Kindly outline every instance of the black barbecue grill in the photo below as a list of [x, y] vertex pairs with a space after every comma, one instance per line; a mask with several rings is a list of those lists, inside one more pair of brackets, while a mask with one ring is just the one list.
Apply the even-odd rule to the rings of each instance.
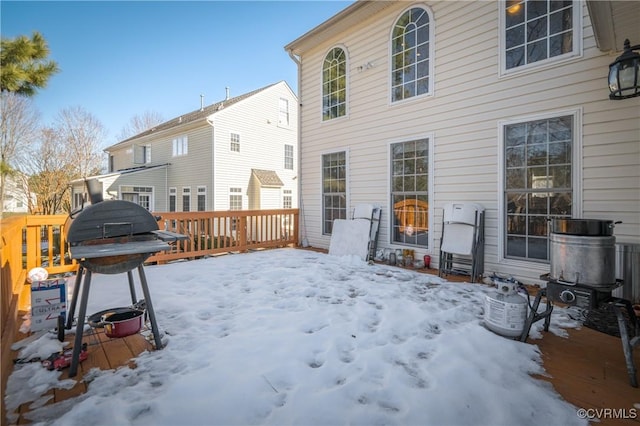
[[71, 213], [65, 225], [66, 235], [71, 259], [77, 260], [80, 264], [77, 275], [66, 328], [71, 329], [79, 294], [82, 289], [72, 360], [69, 373], [70, 378], [76, 375], [81, 346], [92, 273], [115, 274], [127, 272], [132, 303], [137, 303], [132, 271], [137, 268], [156, 347], [161, 350], [162, 345], [144, 271], [143, 264], [152, 254], [171, 249], [170, 243], [186, 239], [188, 236], [158, 229], [158, 219], [144, 208], [132, 202], [121, 200], [102, 201], [101, 193], [96, 193], [95, 182], [87, 181], [86, 185], [90, 192], [92, 204], [78, 212]]

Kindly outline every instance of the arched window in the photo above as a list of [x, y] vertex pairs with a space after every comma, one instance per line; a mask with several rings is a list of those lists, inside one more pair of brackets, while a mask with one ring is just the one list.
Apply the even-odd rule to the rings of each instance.
[[392, 90], [392, 102], [430, 93], [430, 79], [432, 40], [430, 40], [430, 19], [428, 11], [421, 7], [413, 7], [402, 14], [396, 22], [392, 32], [391, 40], [392, 68], [391, 82]]
[[343, 116], [346, 114], [346, 53], [342, 48], [336, 47], [331, 50], [326, 56], [323, 65], [323, 70], [322, 79], [323, 83], [322, 92], [322, 119], [324, 121]]

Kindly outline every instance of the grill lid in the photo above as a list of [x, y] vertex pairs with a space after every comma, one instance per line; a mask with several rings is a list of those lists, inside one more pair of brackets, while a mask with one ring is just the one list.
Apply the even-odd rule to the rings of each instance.
[[90, 241], [150, 233], [159, 229], [158, 224], [155, 217], [143, 207], [132, 202], [121, 200], [109, 200], [93, 204], [85, 208], [73, 218], [70, 216], [65, 227], [67, 233], [66, 238], [71, 246]]

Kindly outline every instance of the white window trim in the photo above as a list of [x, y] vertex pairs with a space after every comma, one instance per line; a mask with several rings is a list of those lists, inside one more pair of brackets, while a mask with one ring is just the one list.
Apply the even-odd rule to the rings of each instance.
[[547, 273], [549, 269], [549, 264], [532, 261], [509, 259], [504, 256], [505, 245], [504, 236], [505, 232], [504, 185], [505, 174], [504, 165], [504, 127], [507, 125], [571, 115], [573, 120], [574, 143], [572, 147], [572, 184], [573, 188], [572, 207], [572, 217], [581, 218], [583, 213], [582, 202], [582, 148], [583, 144], [582, 125], [583, 108], [555, 111], [534, 115], [518, 117], [500, 121], [497, 126], [498, 138], [498, 181], [497, 185], [498, 203], [498, 221], [497, 256], [499, 264], [519, 268], [527, 268], [541, 274]]
[[[407, 103], [433, 98], [435, 95], [435, 31], [435, 21], [433, 13], [430, 7], [423, 3], [415, 3], [401, 11], [394, 19], [388, 32], [387, 41], [387, 52], [388, 63], [387, 80], [388, 102], [389, 106], [403, 105]], [[393, 101], [392, 75], [393, 71], [393, 65], [392, 58], [393, 54], [391, 41], [393, 36], [393, 31], [396, 23], [405, 12], [416, 7], [423, 8], [427, 13], [429, 17], [429, 91], [428, 93], [397, 101]]]
[[198, 205], [200, 195], [204, 195], [205, 202], [204, 203], [205, 207], [204, 211], [208, 210], [207, 209], [208, 198], [207, 193], [207, 186], [203, 185], [199, 185], [198, 187], [197, 185], [196, 196], [196, 211], [201, 211], [197, 209], [200, 207]]
[[[229, 152], [234, 153], [240, 153], [242, 149], [242, 136], [240, 132], [234, 131], [230, 131], [229, 134]], [[237, 145], [238, 145], [238, 149], [237, 151], [233, 149], [232, 148], [232, 144], [236, 143], [234, 142], [233, 142], [232, 138], [233, 134], [238, 136], [238, 140]]]
[[[394, 242], [392, 233], [393, 225], [393, 209], [391, 205], [391, 176], [392, 170], [391, 147], [394, 144], [408, 142], [423, 139], [429, 139], [428, 147], [429, 151], [428, 164], [429, 170], [428, 193], [429, 197], [428, 218], [429, 229], [428, 244], [426, 253], [432, 255], [436, 255], [435, 246], [434, 210], [435, 172], [435, 163], [434, 159], [435, 147], [435, 132], [429, 132], [427, 133], [421, 133], [406, 137], [390, 140], [387, 144], [386, 200], [387, 210], [389, 213], [387, 229], [388, 231], [388, 243], [390, 248], [405, 248], [408, 246]], [[421, 247], [420, 250], [425, 249]]]
[[[336, 44], [327, 49], [322, 56], [319, 72], [319, 87], [320, 91], [319, 110], [319, 119], [321, 125], [338, 122], [349, 118], [350, 112], [349, 103], [350, 105], [350, 86], [351, 88], [350, 79], [350, 55], [346, 46], [342, 44]], [[346, 69], [345, 82], [346, 87], [345, 100], [345, 115], [327, 120], [323, 120], [323, 108], [322, 104], [323, 90], [323, 70], [324, 62], [328, 53], [336, 48], [341, 48], [345, 53], [345, 65]]]
[[332, 234], [326, 234], [324, 231], [324, 216], [325, 212], [324, 205], [324, 199], [323, 184], [322, 180], [323, 176], [323, 164], [322, 160], [325, 155], [343, 152], [345, 153], [345, 174], [346, 178], [345, 193], [345, 204], [347, 212], [347, 218], [349, 213], [350, 205], [350, 154], [348, 146], [343, 148], [338, 148], [320, 152], [319, 164], [320, 180], [320, 199], [319, 199], [321, 211], [320, 222], [320, 235], [325, 238], [330, 238]]
[[182, 136], [176, 137], [172, 139], [172, 157], [179, 157], [188, 155], [188, 138], [187, 134]]
[[[292, 104], [291, 100], [283, 96], [280, 96], [278, 102], [278, 113], [277, 126], [283, 128], [291, 128], [291, 105]], [[283, 123], [281, 120], [281, 114], [282, 112], [281, 105], [283, 101], [287, 103], [287, 108], [286, 112], [287, 122]]]
[[540, 69], [551, 68], [583, 57], [583, 8], [586, 7], [586, 2], [573, 0], [573, 19], [574, 27], [573, 29], [574, 51], [561, 55], [550, 58], [507, 70], [506, 67], [506, 51], [505, 28], [506, 25], [504, 13], [504, 8], [506, 0], [502, 0], [498, 3], [499, 31], [499, 59], [500, 63], [499, 72], [499, 77], [506, 77], [540, 71]]

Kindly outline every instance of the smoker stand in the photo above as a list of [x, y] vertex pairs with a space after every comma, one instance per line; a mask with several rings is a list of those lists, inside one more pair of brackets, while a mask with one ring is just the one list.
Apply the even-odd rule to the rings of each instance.
[[[81, 261], [75, 283], [66, 328], [70, 330], [75, 313], [76, 304], [82, 287], [72, 358], [68, 377], [73, 377], [77, 374], [77, 370], [81, 348], [88, 300], [92, 275], [91, 268], [83, 267]], [[127, 254], [142, 253], [153, 253], [171, 248], [167, 243], [156, 240], [139, 243], [133, 243], [119, 244], [120, 249], [115, 253], [104, 246], [81, 246], [73, 248], [71, 258], [89, 260], [101, 257], [107, 257], [116, 254], [121, 255], [125, 250]], [[144, 270], [143, 261], [137, 267], [151, 326], [156, 348], [161, 350], [162, 344]], [[127, 271], [132, 303], [136, 304], [136, 296], [134, 287], [132, 270]], [[95, 251], [99, 248], [99, 252]]]
[[538, 314], [537, 310], [541, 301], [542, 297], [546, 297], [546, 289], [540, 289], [535, 297], [533, 306], [531, 306], [529, 314], [526, 319], [524, 328], [520, 338], [520, 342], [526, 342], [532, 325], [538, 321], [544, 319], [544, 332], [548, 331], [550, 323], [550, 317], [553, 310], [553, 305], [551, 300], [547, 299], [546, 310]]
[[[618, 323], [626, 364], [631, 386], [638, 388], [637, 371], [634, 363], [633, 354], [633, 348], [640, 345], [640, 324], [631, 306], [630, 301], [624, 299], [612, 298], [610, 305], [616, 316]], [[625, 310], [629, 316], [629, 327], [627, 327], [627, 321], [624, 315]], [[633, 337], [629, 335], [633, 332]]]

